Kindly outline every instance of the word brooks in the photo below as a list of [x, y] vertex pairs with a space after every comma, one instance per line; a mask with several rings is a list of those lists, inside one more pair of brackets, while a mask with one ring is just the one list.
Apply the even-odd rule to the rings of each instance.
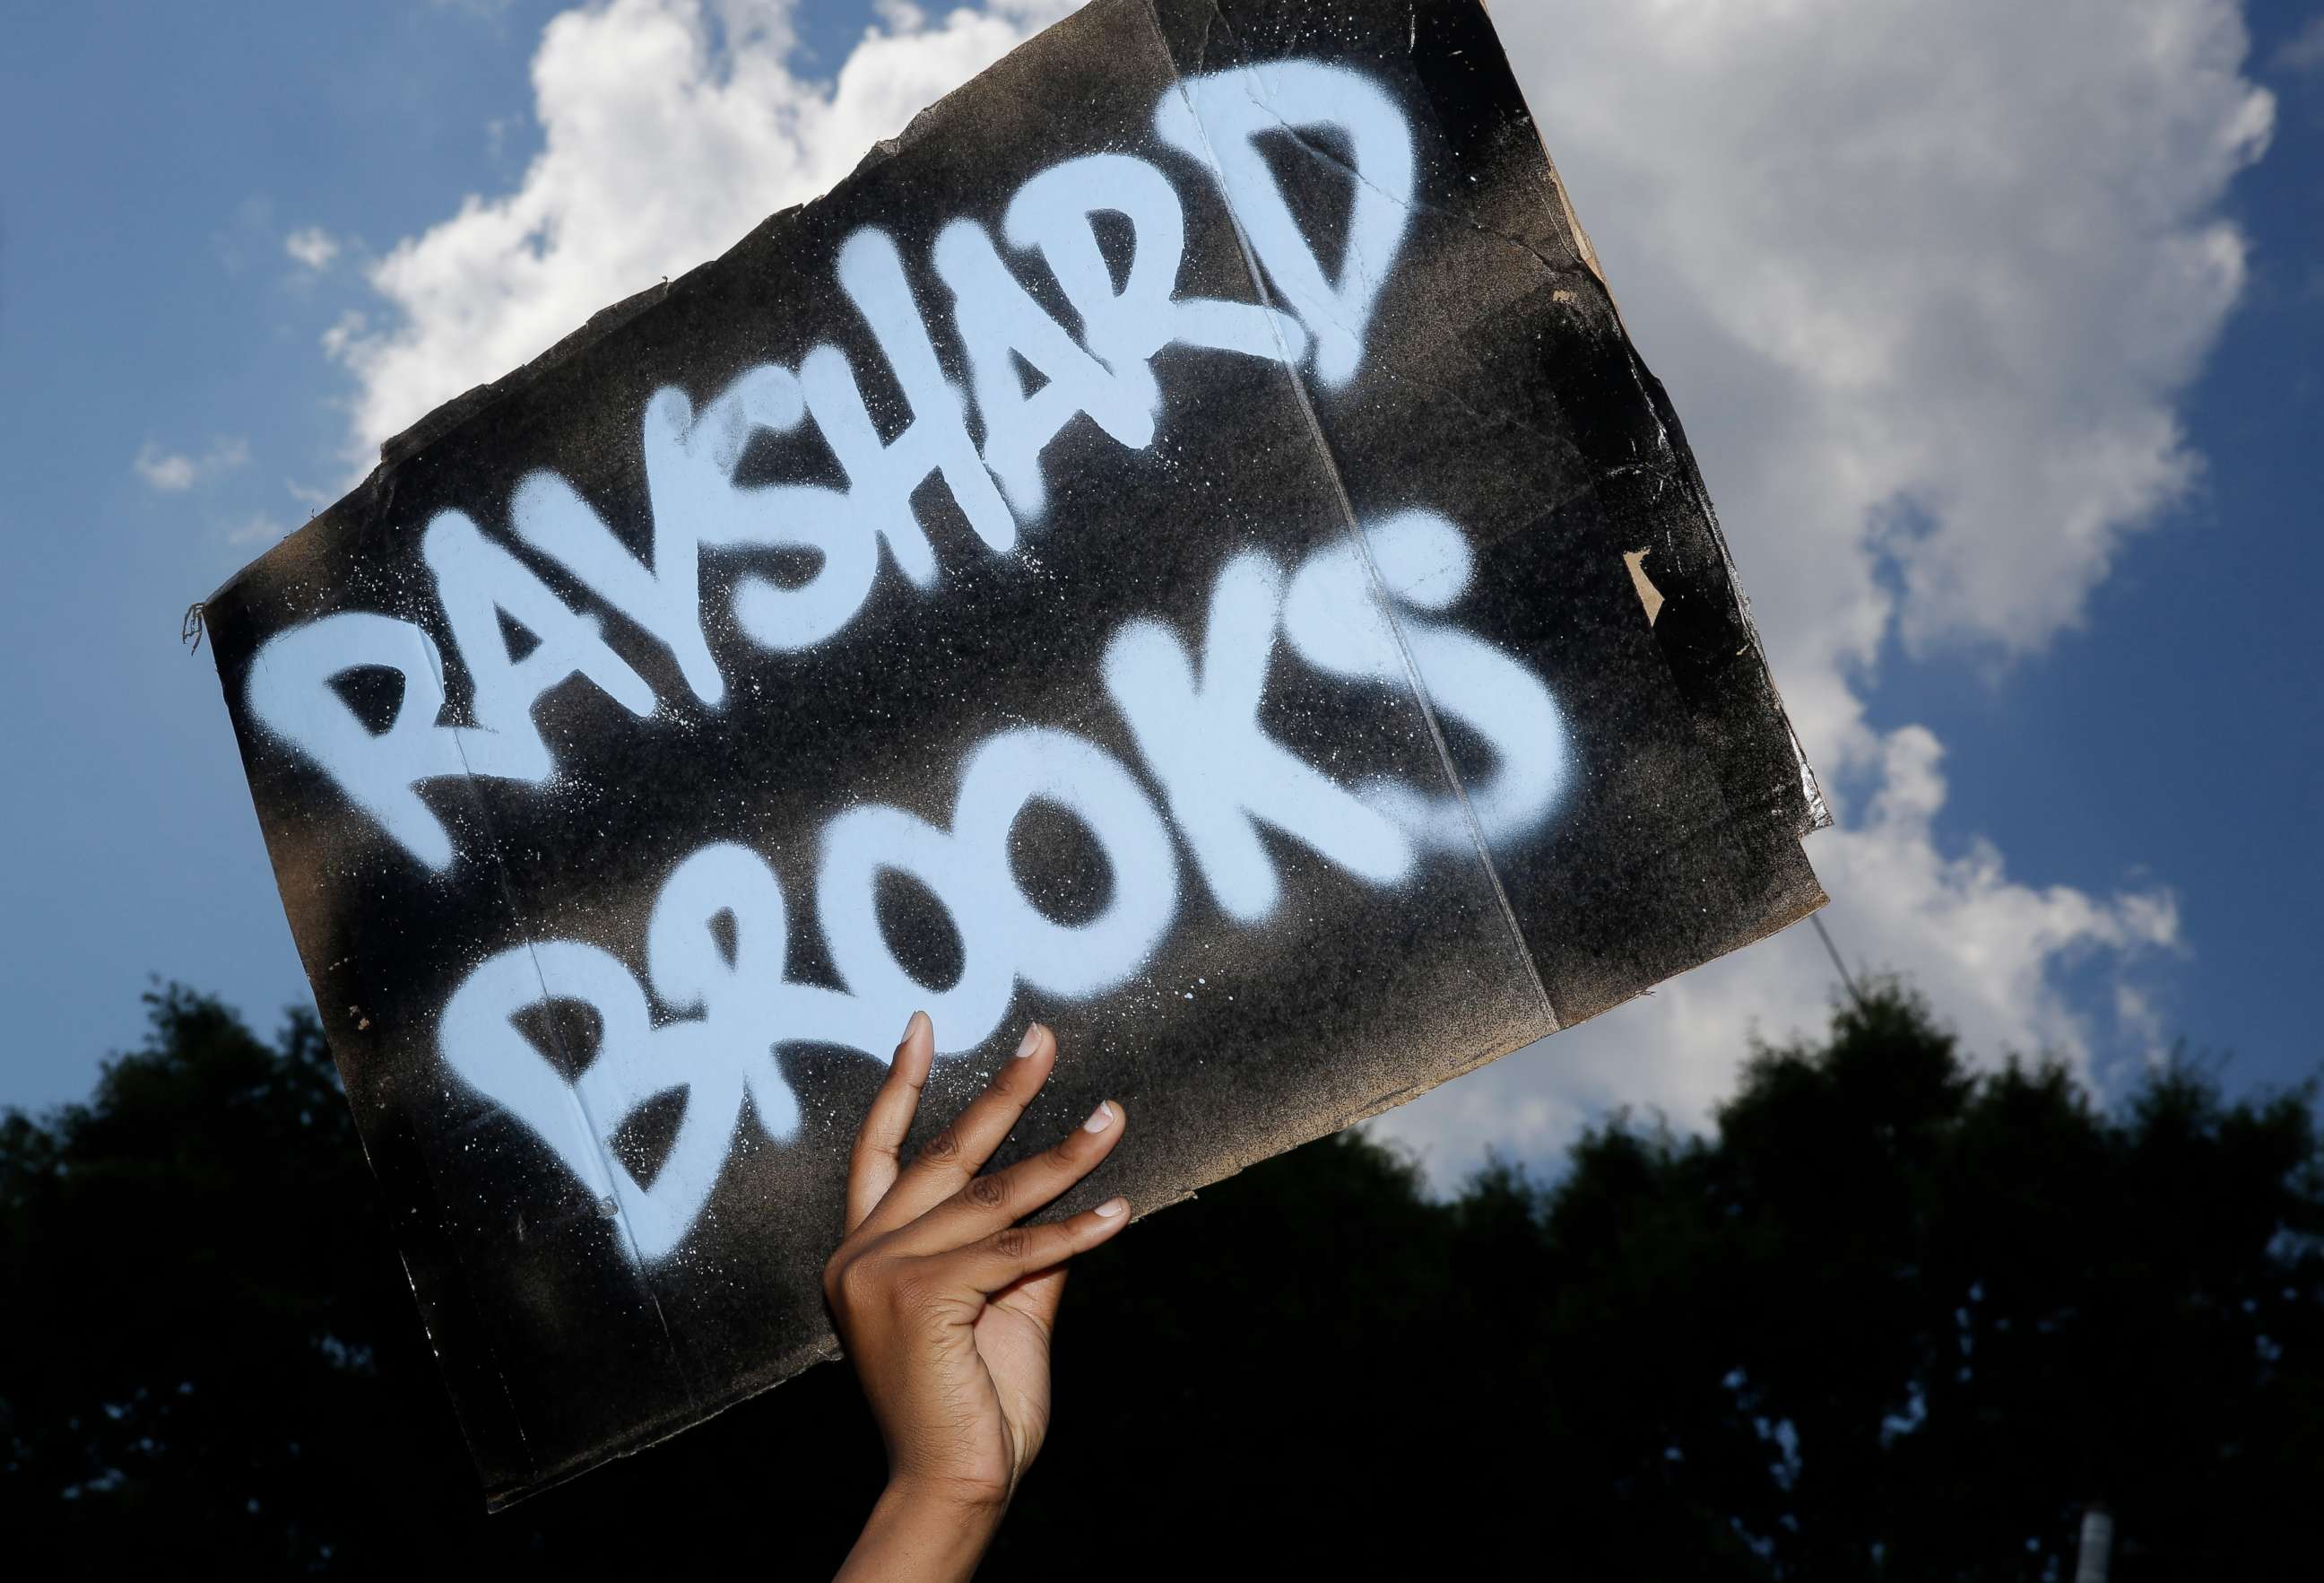
[[[509, 507], [512, 533], [669, 651], [701, 705], [720, 708], [727, 685], [703, 633], [698, 567], [704, 552], [811, 551], [820, 566], [802, 587], [743, 577], [732, 596], [734, 626], [761, 649], [793, 653], [832, 638], [865, 606], [885, 555], [921, 590], [937, 585], [937, 558], [911, 497], [932, 477], [940, 480], [981, 542], [1001, 553], [1047, 507], [1042, 452], [1081, 413], [1125, 448], [1150, 447], [1162, 402], [1151, 360], [1178, 344], [1301, 366], [1332, 389], [1353, 380], [1378, 295], [1404, 242], [1416, 177], [1412, 134], [1394, 100], [1361, 75], [1291, 60], [1214, 74], [1168, 90], [1153, 117], [1157, 137], [1211, 176], [1286, 309], [1176, 295], [1187, 241], [1184, 205], [1161, 168], [1129, 154], [1096, 153], [1052, 167], [1024, 184], [1007, 209], [1002, 232], [1011, 249], [1039, 255], [1082, 323], [1074, 337], [1020, 283], [983, 225], [955, 219], [936, 236], [931, 264], [950, 295], [983, 440], [971, 440], [969, 398], [946, 379], [893, 239], [878, 228], [857, 231], [837, 251], [837, 282], [868, 327], [909, 407], [912, 421], [891, 442], [881, 441], [848, 357], [826, 344], [792, 367], [756, 366], [697, 411], [684, 391], [662, 389], [647, 403], [641, 434], [652, 523], [650, 561], [636, 559], [563, 476], [542, 470], [521, 481]], [[473, 694], [473, 727], [442, 726], [444, 657], [420, 625], [371, 612], [338, 613], [276, 635], [254, 656], [246, 695], [253, 717], [318, 767], [413, 859], [441, 873], [459, 859], [451, 834], [417, 792], [430, 780], [478, 776], [544, 785], [557, 764], [531, 715], [543, 695], [577, 674], [644, 719], [660, 711], [655, 690], [602, 636], [598, 617], [574, 608], [465, 513], [446, 511], [426, 525], [421, 551]], [[1286, 129], [1324, 131], [1351, 153], [1357, 192], [1338, 266], [1328, 271], [1305, 238], [1256, 139]], [[755, 433], [795, 431], [810, 420], [836, 458], [846, 486], [739, 486], [733, 475]], [[385, 729], [373, 730], [332, 684], [355, 670], [392, 670], [402, 677], [401, 704]], [[1098, 238], [1100, 216], [1126, 220], [1132, 241], [1126, 277], [1119, 286]], [[514, 659], [502, 633], [505, 616], [538, 640]], [[1047, 381], [1025, 394], [1020, 359]]]
[[[1279, 904], [1281, 883], [1259, 827], [1268, 826], [1367, 883], [1401, 882], [1429, 849], [1513, 835], [1541, 823], [1567, 780], [1567, 732], [1541, 680], [1492, 645], [1426, 616], [1449, 606], [1470, 583], [1472, 560], [1461, 532], [1440, 516], [1414, 511], [1366, 529], [1365, 538], [1400, 622], [1369, 597], [1366, 565], [1351, 545], [1321, 549], [1289, 576], [1263, 553], [1239, 554], [1216, 575], [1198, 655], [1160, 624], [1134, 620], [1115, 632], [1103, 656], [1103, 685], [1167, 803], [1169, 820], [1120, 762], [1079, 735], [1036, 726], [995, 734], [964, 757], [947, 829], [890, 806], [857, 805], [824, 828], [815, 883], [816, 918], [844, 989], [788, 981], [789, 908], [776, 875], [755, 851], [724, 841], [695, 851], [664, 881], [645, 933], [646, 985], [603, 947], [570, 940], [517, 946], [484, 960], [453, 994], [438, 1027], [441, 1058], [466, 1082], [525, 1124], [593, 1194], [619, 1211], [632, 1254], [654, 1261], [676, 1249], [711, 1197], [747, 1103], [778, 1141], [797, 1130], [798, 1107], [775, 1057], [781, 1044], [837, 1045], [887, 1060], [902, 1006], [927, 1008], [947, 1054], [977, 1048], [1001, 1028], [1019, 983], [1065, 1000], [1095, 997], [1130, 980], [1171, 929], [1182, 905], [1173, 823], [1212, 899], [1229, 917], [1258, 923]], [[1335, 678], [1401, 688], [1408, 646], [1437, 706], [1493, 751], [1495, 770], [1461, 803], [1395, 782], [1343, 788], [1265, 734], [1258, 718], [1278, 640], [1307, 665]], [[1088, 830], [1111, 873], [1111, 898], [1100, 915], [1072, 926], [1049, 919], [1019, 889], [1008, 856], [1010, 829], [1035, 801], [1063, 810]], [[964, 950], [958, 980], [939, 992], [919, 984], [895, 957], [876, 917], [876, 885], [882, 872], [917, 879], [948, 913]], [[594, 1060], [570, 1081], [520, 1031], [516, 1018], [554, 1001], [586, 1004], [600, 1027]], [[639, 1109], [674, 1091], [685, 1100], [679, 1127], [650, 1182], [636, 1178], [608, 1145]]]

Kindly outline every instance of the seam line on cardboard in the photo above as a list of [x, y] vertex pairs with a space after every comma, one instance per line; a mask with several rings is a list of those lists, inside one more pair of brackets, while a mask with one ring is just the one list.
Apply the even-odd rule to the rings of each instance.
[[[1549, 1034], [1563, 1027], [1488, 847], [1464, 782], [1452, 761], [1443, 731], [1357, 515], [1340, 465], [1286, 345], [1282, 361], [1286, 375], [1331, 486], [1343, 531], [1364, 566], [1372, 597], [1393, 634], [1407, 681], [1440, 768], [1450, 786], [1525, 979], [1531, 986]], [[1222, 196], [1252, 290], [1262, 306], [1275, 306], [1228, 187], [1221, 182]], [[1174, 62], [1173, 88], [1185, 104], [1213, 168], [1222, 168], [1207, 130]], [[1304, 150], [1313, 147], [1277, 116], [1274, 117]], [[1148, 0], [1148, 19], [1157, 22]]]
[[[465, 747], [467, 727], [452, 727], [454, 745], [462, 764], [461, 783], [469, 791], [475, 819], [483, 828], [490, 860], [509, 915], [516, 926], [545, 1000], [558, 998], [547, 982], [540, 958], [536, 933], [519, 902], [503, 847], [483, 799]], [[618, 1216], [621, 1235], [630, 1245], [632, 1267], [652, 1308], [668, 1348], [670, 1363], [692, 1410], [698, 1397], [649, 1271], [643, 1261], [626, 1216]], [[619, 1160], [606, 1160], [599, 1131], [576, 1083], [567, 1086], [600, 1160], [609, 1171], [623, 1169]], [[511, 1408], [530, 1461], [530, 1443], [512, 1394]], [[439, 667], [436, 674], [439, 690], [448, 690], [447, 678]], [[559, 1054], [570, 1058], [552, 1023], [550, 1037], [558, 1039]], [[507, 1394], [507, 1379], [495, 1360], [495, 1370]]]

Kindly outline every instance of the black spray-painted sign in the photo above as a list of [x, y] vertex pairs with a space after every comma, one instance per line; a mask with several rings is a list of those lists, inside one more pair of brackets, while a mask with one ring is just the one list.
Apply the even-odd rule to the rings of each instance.
[[1086, 1190], [1154, 1208], [1256, 1160], [1390, 1106], [1797, 918], [1821, 899], [1797, 843], [1819, 815], [1674, 415], [1628, 345], [1480, 7], [1099, 0], [922, 117], [825, 199], [774, 218], [721, 261], [609, 311], [536, 364], [448, 407], [393, 444], [366, 486], [240, 576], [209, 605], [226, 690], [290, 919], [488, 1489], [505, 1499], [701, 1418], [829, 1351], [816, 1275], [835, 1236], [846, 1143], [911, 1010], [935, 1019], [939, 1118], [1038, 1015], [1065, 1052], [1028, 1135], [1106, 1095], [1128, 1103], [1130, 1140]]

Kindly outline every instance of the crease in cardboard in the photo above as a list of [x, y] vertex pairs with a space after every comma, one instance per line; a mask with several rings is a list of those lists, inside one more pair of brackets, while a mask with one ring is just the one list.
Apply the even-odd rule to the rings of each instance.
[[[470, 792], [473, 815], [482, 829], [486, 854], [510, 919], [522, 942], [545, 1002], [560, 998], [548, 982], [539, 954], [539, 935], [518, 898], [504, 844], [485, 804], [466, 752], [467, 727], [453, 727], [453, 741], [464, 770], [459, 782]], [[696, 1386], [631, 1226], [616, 1199], [612, 1216], [626, 1243], [637, 1285], [652, 1307], [664, 1340], [669, 1364], [687, 1394], [688, 1412], [699, 1412], [699, 1402]], [[605, 1150], [604, 1136], [576, 1082], [563, 1086], [579, 1113], [584, 1131], [611, 1181], [611, 1172], [626, 1169]], [[509, 1401], [512, 1421], [530, 1459], [531, 1441], [495, 1350], [494, 1371]], [[550, 1034], [569, 1068], [579, 1069], [559, 1031], [550, 1024]], [[441, 667], [440, 656], [434, 656], [433, 666], [439, 693], [448, 696], [447, 678]], [[538, 1488], [540, 1474], [538, 1467], [527, 1490]], [[430, 659], [421, 644], [423, 661]]]
[[[1490, 888], [1510, 948], [1533, 994], [1548, 1034], [1563, 1026], [1484, 838], [1465, 782], [1453, 761], [1443, 729], [1359, 518], [1340, 466], [1288, 345], [1282, 340], [1277, 319], [1277, 338], [1286, 375], [1317, 457], [1329, 481], [1343, 532], [1363, 564], [1375, 606], [1393, 635], [1410, 692], [1426, 728], [1441, 773], [1451, 787], [1479, 866]], [[1174, 60], [1173, 85], [1202, 139], [1205, 157], [1219, 179], [1218, 183], [1251, 290], [1261, 306], [1277, 307], [1268, 287], [1212, 138]], [[1313, 147], [1253, 93], [1251, 102], [1285, 126], [1304, 149]], [[1149, 0], [1147, 15], [1158, 38], [1162, 36]], [[1342, 268], [1353, 266], [1353, 246], [1342, 261]], [[1213, 2], [1211, 14], [1221, 16]]]

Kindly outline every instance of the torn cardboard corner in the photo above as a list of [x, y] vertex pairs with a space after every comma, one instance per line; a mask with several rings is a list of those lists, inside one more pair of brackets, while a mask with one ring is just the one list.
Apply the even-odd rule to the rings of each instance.
[[770, 218], [722, 259], [605, 311], [534, 364], [434, 413], [390, 445], [368, 483], [241, 574], [206, 606], [223, 683], [290, 921], [343, 1074], [490, 1499], [498, 1504], [690, 1424], [832, 1354], [817, 1275], [837, 1236], [848, 1145], [909, 1012], [930, 1011], [941, 1050], [920, 1125], [945, 1120], [1032, 1017], [1056, 1029], [1064, 1058], [1002, 1164], [1114, 1097], [1137, 1118], [1124, 1145], [1059, 1210], [1122, 1192], [1142, 1211], [1449, 1079], [1803, 917], [1822, 900], [1799, 841], [1821, 818], [1674, 412], [1628, 343], [1480, 6], [1361, 0], [1291, 13], [1259, 0], [1097, 0], [926, 113], [825, 199]]

